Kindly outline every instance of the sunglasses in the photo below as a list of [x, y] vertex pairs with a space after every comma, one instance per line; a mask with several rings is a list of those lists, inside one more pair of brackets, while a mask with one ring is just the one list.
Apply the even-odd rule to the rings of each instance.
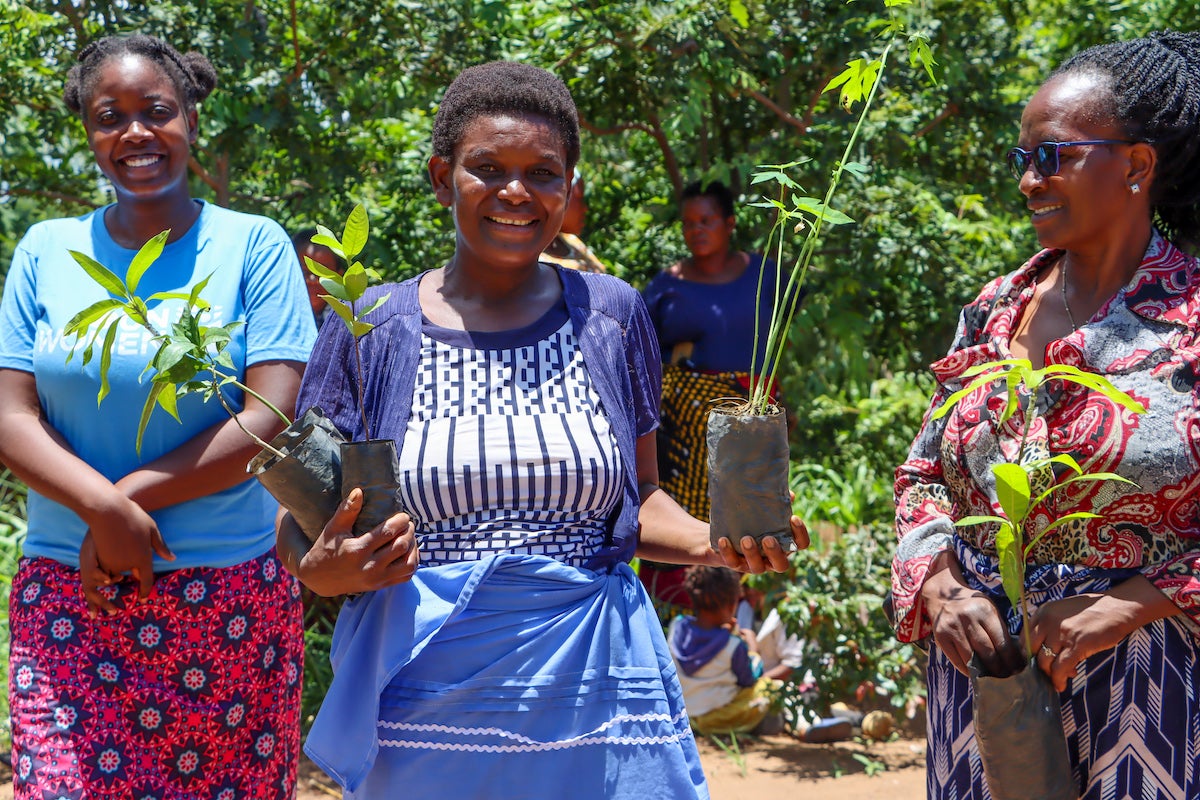
[[1059, 149], [1064, 147], [1092, 145], [1130, 144], [1134, 142], [1119, 140], [1102, 139], [1064, 142], [1043, 142], [1035, 146], [1032, 152], [1016, 146], [1007, 153], [1007, 161], [1010, 171], [1017, 180], [1021, 179], [1031, 164], [1037, 173], [1043, 177], [1048, 177], [1058, 174], [1060, 167]]

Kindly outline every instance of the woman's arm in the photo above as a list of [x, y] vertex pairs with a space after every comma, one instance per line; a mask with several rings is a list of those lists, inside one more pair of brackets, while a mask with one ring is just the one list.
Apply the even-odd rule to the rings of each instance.
[[[656, 434], [652, 432], [637, 438], [636, 456], [641, 507], [639, 513], [640, 535], [637, 553], [639, 557], [666, 563], [726, 566], [744, 572], [786, 571], [789, 567], [787, 554], [774, 537], [767, 537], [757, 544], [751, 536], [742, 539], [743, 556], [737, 553], [727, 538], [722, 538], [717, 551], [711, 547], [709, 525], [691, 516], [657, 486], [658, 476]], [[792, 516], [790, 520], [794, 540], [798, 549], [809, 547], [808, 531], [798, 517]]]
[[103, 541], [106, 549], [105, 569], [113, 573], [130, 572], [140, 581], [142, 598], [148, 595], [153, 582], [152, 552], [168, 560], [173, 558], [151, 517], [122, 491], [74, 453], [64, 438], [46, 420], [37, 395], [36, 379], [31, 373], [3, 368], [0, 372], [0, 457], [18, 477], [36, 492], [71, 509], [81, 518], [97, 541]]
[[[117, 481], [116, 486], [148, 512], [221, 491], [248, 479], [246, 464], [260, 451], [260, 447], [230, 418], [210, 427], [177, 448], [146, 464]], [[294, 406], [304, 368], [304, 363], [293, 361], [267, 361], [247, 367], [244, 383], [279, 409], [291, 410]], [[283, 422], [258, 399], [247, 393], [243, 409], [238, 415], [238, 421], [262, 440], [269, 441], [285, 427]]]

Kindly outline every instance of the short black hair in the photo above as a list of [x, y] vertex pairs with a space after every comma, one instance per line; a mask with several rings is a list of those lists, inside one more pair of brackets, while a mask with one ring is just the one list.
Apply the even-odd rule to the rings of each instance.
[[200, 53], [192, 52], [181, 54], [167, 42], [152, 36], [134, 34], [130, 35], [111, 35], [90, 43], [79, 52], [76, 64], [69, 70], [64, 90], [64, 101], [72, 112], [82, 115], [99, 74], [99, 68], [111, 58], [125, 54], [134, 54], [145, 58], [157, 64], [174, 84], [179, 99], [187, 112], [194, 111], [197, 104], [209, 96], [217, 84], [217, 73], [210, 61]]
[[561, 80], [546, 70], [530, 65], [498, 60], [464, 69], [447, 88], [435, 117], [432, 137], [434, 154], [448, 161], [453, 161], [455, 150], [470, 123], [480, 116], [529, 114], [544, 118], [557, 129], [566, 152], [568, 168], [574, 168], [580, 156], [580, 142], [578, 112], [568, 89]]
[[683, 190], [680, 196], [680, 209], [687, 200], [704, 197], [709, 197], [716, 202], [724, 218], [734, 217], [735, 213], [734, 198], [730, 189], [723, 183], [719, 181], [706, 182], [696, 181], [687, 185]]
[[695, 565], [687, 568], [684, 579], [683, 586], [689, 597], [694, 609], [699, 610], [720, 611], [736, 603], [741, 595], [740, 574], [729, 568]]
[[1111, 93], [1111, 119], [1124, 128], [1127, 138], [1151, 143], [1159, 156], [1150, 196], [1155, 224], [1170, 239], [1182, 245], [1200, 245], [1200, 34], [1162, 31], [1138, 39], [1092, 47], [1065, 61], [1051, 76], [1066, 75], [1096, 76]]

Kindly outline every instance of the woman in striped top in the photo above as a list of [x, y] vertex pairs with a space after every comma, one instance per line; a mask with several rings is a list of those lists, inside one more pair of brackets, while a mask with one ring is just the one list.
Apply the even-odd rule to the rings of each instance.
[[[361, 438], [359, 388], [374, 436], [396, 440], [402, 476], [397, 499], [404, 511], [358, 539], [348, 536], [361, 499], [355, 489], [310, 550], [290, 519], [281, 518], [279, 540], [285, 561], [318, 594], [360, 593], [343, 610], [333, 644], [335, 679], [306, 745], [310, 755], [345, 786], [347, 798], [391, 796], [400, 788], [415, 797], [560, 797], [565, 789], [580, 798], [702, 798], [708, 796], [673, 665], [652, 605], [628, 564], [635, 553], [662, 561], [724, 565], [755, 571], [787, 568], [786, 554], [776, 545], [710, 548], [708, 525], [690, 517], [658, 488], [654, 431], [658, 422], [659, 356], [653, 328], [638, 293], [613, 276], [582, 273], [539, 263], [538, 257], [559, 229], [579, 151], [577, 114], [566, 86], [542, 69], [501, 61], [467, 69], [448, 88], [435, 121], [429, 173], [438, 201], [453, 212], [457, 244], [449, 263], [367, 297], [389, 296], [369, 318], [377, 327], [361, 340], [364, 367], [361, 387], [346, 326], [324, 326], [298, 404], [320, 406], [350, 437]], [[807, 531], [793, 518], [795, 543], [807, 546]]]

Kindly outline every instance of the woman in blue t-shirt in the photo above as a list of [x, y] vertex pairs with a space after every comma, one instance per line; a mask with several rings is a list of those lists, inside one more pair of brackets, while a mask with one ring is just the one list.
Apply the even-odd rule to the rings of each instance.
[[[146, 36], [106, 37], [83, 48], [65, 83], [65, 104], [80, 116], [97, 166], [112, 185], [117, 201], [81, 217], [40, 222], [29, 230], [14, 253], [0, 309], [0, 458], [29, 488], [27, 538], [10, 599], [14, 795], [20, 800], [48, 797], [292, 797], [298, 756], [302, 644], [298, 583], [281, 568], [273, 549], [274, 502], [244, 468], [258, 448], [237, 423], [268, 440], [283, 426], [261, 401], [229, 393], [239, 421], [195, 395], [178, 400], [179, 422], [163, 414], [151, 416], [138, 454], [135, 444], [140, 414], [151, 385], [141, 375], [158, 342], [138, 326], [120, 324], [111, 343], [108, 396], [97, 405], [101, 359], [66, 358], [77, 343], [63, 332], [73, 314], [111, 296], [75, 264], [68, 247], [99, 261], [124, 280], [137, 250], [158, 232], [171, 230], [163, 254], [140, 279], [140, 296], [180, 291], [207, 277], [205, 325], [218, 326], [240, 321], [226, 350], [239, 380], [278, 407], [292, 408], [315, 331], [291, 242], [276, 222], [197, 201], [188, 190], [188, 164], [198, 124], [197, 106], [216, 85], [216, 72], [206, 58]], [[150, 301], [150, 321], [161, 330], [179, 318], [180, 300]]]
[[[690, 254], [655, 276], [642, 292], [660, 344], [663, 363], [663, 387], [658, 449], [661, 486], [691, 514], [706, 521], [709, 516], [706, 423], [713, 400], [749, 395], [751, 369], [763, 374], [771, 313], [779, 278], [777, 264], [761, 255], [732, 248], [736, 223], [733, 194], [722, 182], [688, 184], [680, 196], [680, 212], [683, 237]], [[644, 562], [641, 577], [653, 596], [662, 603], [690, 608], [688, 596], [682, 587], [683, 571], [679, 566]]]

